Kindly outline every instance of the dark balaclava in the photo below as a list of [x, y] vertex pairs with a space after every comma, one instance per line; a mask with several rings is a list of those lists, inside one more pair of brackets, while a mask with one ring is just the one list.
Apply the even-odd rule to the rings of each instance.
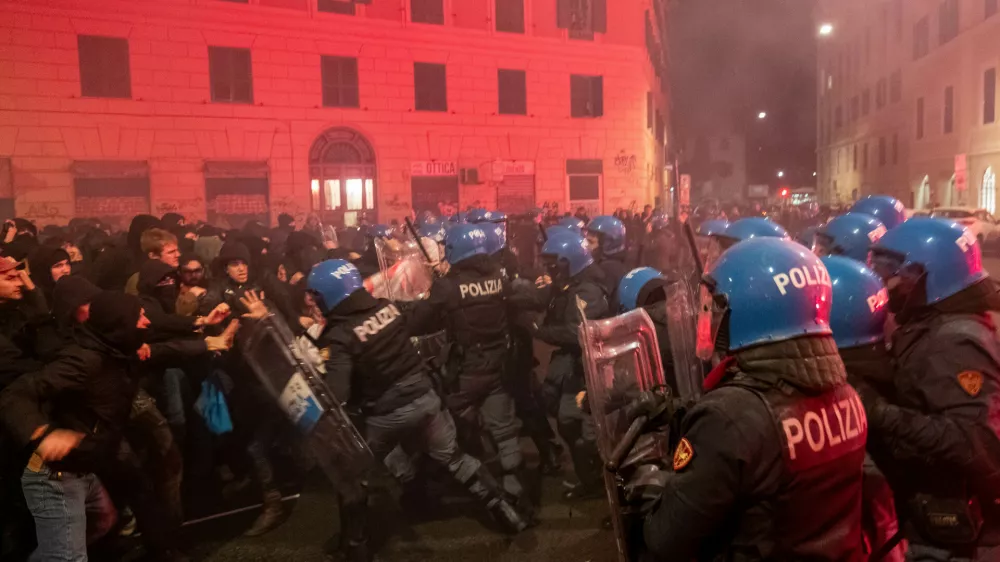
[[88, 303], [102, 291], [83, 276], [64, 276], [56, 282], [53, 292], [52, 305], [53, 315], [60, 326], [67, 326], [71, 321], [76, 310], [80, 307]]
[[176, 268], [157, 260], [148, 260], [140, 267], [137, 288], [140, 295], [154, 299], [159, 302], [164, 312], [174, 313], [176, 308], [176, 301], [179, 291]]
[[43, 293], [48, 297], [50, 297], [55, 284], [51, 274], [51, 267], [58, 262], [69, 259], [68, 253], [63, 248], [40, 245], [35, 248], [28, 256], [28, 261], [30, 272], [30, 276], [35, 285], [42, 289]]
[[138, 329], [137, 325], [142, 309], [142, 305], [139, 299], [134, 296], [115, 291], [103, 291], [92, 299], [90, 306], [90, 315], [85, 325], [94, 337], [128, 357], [132, 357], [145, 341], [147, 329]]

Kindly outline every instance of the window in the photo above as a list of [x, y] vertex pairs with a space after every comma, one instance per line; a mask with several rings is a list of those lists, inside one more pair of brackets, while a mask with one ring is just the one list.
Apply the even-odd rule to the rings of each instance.
[[499, 109], [499, 114], [523, 115], [527, 115], [526, 92], [526, 75], [525, 71], [519, 70], [512, 70], [498, 69], [498, 87]]
[[120, 38], [80, 35], [78, 39], [80, 81], [81, 85], [81, 95], [85, 97], [130, 98], [131, 94], [129, 48], [128, 39]]
[[358, 77], [358, 68], [357, 59], [352, 57], [321, 56], [321, 69], [323, 92], [323, 106], [328, 107], [359, 107]]
[[898, 138], [898, 134], [894, 132], [892, 140], [892, 164], [894, 165], [898, 164], [899, 155]]
[[574, 211], [577, 206], [591, 206], [598, 207], [601, 199], [601, 187], [603, 171], [603, 160], [566, 160], [566, 170], [568, 181], [569, 198]]
[[950, 86], [944, 90], [943, 131], [946, 134], [953, 132], [954, 120], [954, 88]]
[[984, 72], [984, 82], [983, 93], [984, 97], [983, 108], [983, 124], [990, 124], [996, 122], [996, 107], [997, 73], [995, 68], [991, 68]]
[[317, 6], [318, 12], [324, 12], [351, 15], [355, 15], [355, 2], [352, 0], [318, 0]]
[[991, 166], [989, 167], [984, 174], [980, 195], [979, 207], [987, 210], [991, 214], [996, 213], [996, 174]]
[[897, 70], [891, 74], [890, 81], [890, 93], [889, 98], [892, 103], [897, 103], [901, 101], [902, 95], [901, 91], [902, 89], [902, 84], [901, 71]]
[[73, 193], [76, 217], [95, 217], [119, 230], [127, 230], [130, 222], [136, 214], [150, 213], [150, 189], [149, 166], [147, 161], [106, 160], [102, 161], [73, 161], [69, 167], [73, 177]]
[[862, 168], [867, 170], [869, 163], [869, 146], [867, 142], [863, 144], [862, 163]]
[[861, 100], [862, 107], [861, 111], [863, 116], [868, 116], [870, 112], [871, 106], [871, 93], [870, 89], [865, 89], [862, 96], [862, 102]]
[[860, 113], [860, 99], [857, 95], [852, 98], [851, 103], [851, 121], [853, 122], [858, 120]]
[[913, 59], [916, 60], [926, 56], [929, 52], [929, 18], [926, 16], [914, 24], [913, 33]]
[[419, 111], [447, 111], [447, 95], [446, 68], [444, 64], [423, 63], [417, 62], [414, 67], [415, 109]]
[[858, 146], [855, 144], [853, 147], [853, 170], [857, 172], [858, 166]]
[[411, 22], [424, 23], [444, 25], [444, 13], [443, 0], [410, 0], [411, 10]]
[[555, 0], [557, 4], [557, 24], [559, 28], [568, 29], [570, 38], [579, 39], [593, 39], [595, 32], [605, 33], [607, 29], [607, 0]]
[[658, 142], [662, 144], [665, 140], [665, 124], [661, 115], [659, 111], [656, 111], [656, 126], [655, 137]]
[[919, 140], [924, 138], [924, 98], [918, 98], [916, 102], [916, 138]]
[[838, 105], [835, 111], [835, 124], [838, 129], [843, 125], [843, 111], [842, 106]]
[[204, 165], [207, 218], [212, 224], [238, 228], [252, 219], [267, 225], [269, 218], [269, 169], [266, 161], [206, 161]]
[[998, 13], [998, 0], [984, 0], [984, 17], [989, 18]]
[[871, 28], [866, 26], [865, 33], [865, 66], [869, 65], [871, 61]]
[[903, 11], [902, 0], [894, 0], [893, 11], [894, 9], [894, 25], [896, 41], [901, 43], [903, 36]]
[[886, 79], [882, 78], [877, 82], [876, 91], [876, 105], [877, 109], [881, 109], [885, 106], [887, 102], [886, 83]]
[[496, 0], [495, 8], [496, 10], [496, 30], [501, 32], [524, 33], [525, 29], [524, 24], [524, 0]]
[[880, 136], [878, 148], [879, 152], [879, 166], [884, 167], [887, 162], [887, 152], [886, 139]]
[[603, 76], [593, 76], [571, 75], [571, 117], [599, 117], [603, 115]]
[[250, 49], [219, 47], [213, 47], [209, 46], [209, 67], [211, 87], [211, 97], [213, 102], [253, 103], [252, 83], [251, 58]]
[[959, 4], [958, 0], [944, 0], [939, 6], [939, 40], [940, 44], [944, 44], [957, 36], [959, 31]]
[[654, 113], [653, 104], [653, 96], [652, 92], [647, 92], [646, 105], [646, 113], [647, 129], [652, 130], [653, 126], [653, 111]]

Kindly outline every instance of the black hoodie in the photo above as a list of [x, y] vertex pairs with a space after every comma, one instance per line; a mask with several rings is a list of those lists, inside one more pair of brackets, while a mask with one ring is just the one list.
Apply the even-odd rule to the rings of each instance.
[[174, 314], [179, 286], [176, 279], [176, 269], [169, 265], [156, 260], [148, 260], [139, 271], [138, 284], [139, 297], [151, 322], [152, 339], [159, 341], [174, 336], [190, 336], [194, 329], [195, 317]]
[[28, 257], [28, 261], [31, 279], [38, 288], [41, 289], [48, 302], [51, 303], [55, 282], [52, 277], [51, 272], [52, 266], [64, 260], [69, 260], [69, 254], [61, 248], [44, 245], [40, 245], [34, 249]]

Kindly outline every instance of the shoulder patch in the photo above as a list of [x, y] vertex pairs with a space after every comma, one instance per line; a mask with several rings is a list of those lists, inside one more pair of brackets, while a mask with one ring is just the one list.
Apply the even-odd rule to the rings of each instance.
[[323, 361], [329, 361], [331, 357], [330, 347], [324, 347], [319, 350], [319, 354]]
[[963, 371], [956, 376], [959, 384], [966, 393], [973, 397], [978, 396], [982, 389], [983, 381], [983, 376], [981, 372], [975, 371]]
[[689, 440], [682, 438], [675, 451], [673, 459], [673, 469], [676, 473], [681, 470], [689, 464], [693, 458], [694, 454], [693, 448]]

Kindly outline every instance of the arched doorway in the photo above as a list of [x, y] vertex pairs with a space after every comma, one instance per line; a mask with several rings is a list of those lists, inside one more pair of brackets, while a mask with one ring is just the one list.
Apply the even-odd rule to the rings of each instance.
[[984, 174], [980, 190], [978, 206], [989, 211], [990, 214], [995, 214], [996, 210], [996, 174], [993, 167], [988, 167]]
[[945, 186], [944, 191], [941, 198], [940, 205], [944, 207], [952, 206], [957, 204], [955, 194], [956, 182], [956, 178], [954, 174], [952, 174]]
[[930, 202], [930, 183], [929, 176], [924, 176], [917, 190], [914, 203], [914, 210], [922, 210], [927, 208]]
[[324, 222], [344, 226], [358, 225], [363, 214], [370, 222], [377, 222], [377, 194], [375, 153], [367, 139], [355, 131], [344, 128], [334, 128], [326, 131], [314, 141], [309, 154], [311, 181], [311, 195], [312, 209], [319, 214]]

